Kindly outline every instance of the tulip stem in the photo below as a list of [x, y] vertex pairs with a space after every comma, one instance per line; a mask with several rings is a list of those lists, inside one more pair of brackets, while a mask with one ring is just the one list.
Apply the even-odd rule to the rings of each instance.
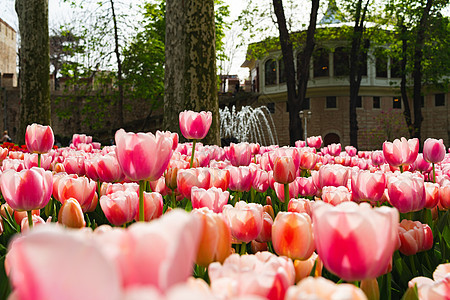
[[144, 199], [143, 194], [145, 187], [145, 182], [144, 180], [140, 180], [139, 183], [139, 221], [141, 222], [145, 221], [144, 206]]
[[247, 253], [246, 249], [247, 251], [246, 243], [244, 242], [242, 242], [240, 251], [240, 255], [243, 255]]
[[289, 199], [289, 185], [290, 184], [286, 183], [284, 185], [284, 203], [283, 207], [284, 211], [287, 211]]
[[403, 167], [403, 165], [400, 165], [399, 168], [400, 168], [400, 172], [403, 173], [404, 172]]
[[171, 205], [172, 203], [172, 208], [176, 208], [176, 199], [175, 190], [172, 190], [171, 197], [172, 202]]
[[29, 211], [27, 211], [28, 223], [30, 230], [33, 226], [32, 213], [32, 212], [30, 209]]
[[192, 151], [190, 162], [190, 168], [192, 168], [194, 159], [195, 148], [196, 144], [196, 140], [194, 138], [193, 142]]
[[436, 183], [436, 178], [435, 165], [436, 164], [432, 163], [433, 173], [433, 183]]
[[38, 166], [40, 169], [41, 165], [41, 155], [42, 154], [38, 153]]

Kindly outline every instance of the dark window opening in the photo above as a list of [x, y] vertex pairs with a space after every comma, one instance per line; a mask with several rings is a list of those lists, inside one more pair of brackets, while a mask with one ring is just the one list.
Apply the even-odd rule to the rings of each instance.
[[391, 57], [391, 63], [390, 67], [391, 73], [391, 78], [401, 78], [401, 61], [399, 60], [397, 60]]
[[278, 61], [279, 65], [279, 83], [284, 83], [286, 82], [286, 78], [285, 69], [284, 61], [282, 58]]
[[401, 109], [401, 97], [393, 97], [393, 109]]
[[276, 77], [277, 73], [276, 68], [276, 61], [272, 60], [268, 60], [265, 64], [265, 85], [272, 85], [276, 84]]
[[435, 106], [445, 106], [445, 94], [443, 93], [439, 93], [441, 94], [437, 94], [433, 95], [435, 96]]
[[335, 96], [327, 96], [326, 99], [326, 108], [337, 108], [337, 101]]
[[314, 77], [324, 77], [329, 76], [329, 55], [327, 50], [322, 48], [317, 50], [316, 50], [313, 55], [313, 61]]
[[381, 107], [381, 103], [380, 98], [379, 96], [374, 96], [373, 99], [373, 108], [375, 109], [379, 109]]
[[425, 100], [424, 96], [421, 96], [421, 107], [424, 107], [425, 105]]
[[358, 96], [356, 100], [356, 107], [358, 108], [362, 108], [362, 97], [360, 96]]

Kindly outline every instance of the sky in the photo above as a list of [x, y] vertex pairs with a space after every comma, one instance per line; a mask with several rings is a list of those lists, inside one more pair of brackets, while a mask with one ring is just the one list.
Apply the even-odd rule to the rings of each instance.
[[[77, 13], [70, 6], [70, 5], [62, 0], [49, 0], [49, 28], [57, 28], [62, 24], [66, 23], [73, 19], [73, 15]], [[233, 57], [231, 68], [228, 65], [227, 68], [230, 74], [238, 74], [239, 78], [243, 79], [248, 76], [248, 68], [240, 68], [240, 65], [245, 61], [246, 46], [243, 46], [238, 49]], [[1, 4], [0, 11], [0, 18], [7, 22], [10, 25], [17, 30], [18, 26], [18, 22], [14, 6], [15, 0], [0, 0]], [[230, 7], [230, 14], [229, 21], [233, 20], [237, 18], [241, 12], [245, 4], [246, 0], [224, 0]], [[142, 3], [142, 0], [127, 0], [132, 4], [134, 8], [137, 8], [138, 4]], [[236, 28], [235, 28], [228, 34], [233, 34]]]

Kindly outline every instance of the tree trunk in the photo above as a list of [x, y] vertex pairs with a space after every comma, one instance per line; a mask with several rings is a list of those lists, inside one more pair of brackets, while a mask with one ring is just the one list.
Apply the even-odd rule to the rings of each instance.
[[[361, 44], [363, 36], [365, 15], [366, 13], [369, 0], [368, 0], [362, 9], [362, 0], [359, 0], [357, 4], [355, 15], [355, 23], [352, 37], [352, 41], [350, 57], [350, 93], [349, 109], [350, 131], [350, 144], [358, 149], [358, 126], [356, 110], [356, 106], [361, 80], [363, 63], [367, 63], [363, 59]], [[368, 44], [363, 47], [368, 47]]]
[[412, 123], [411, 113], [407, 91], [406, 64], [407, 66], [407, 47], [408, 49], [407, 29], [404, 24], [400, 24], [401, 30], [402, 47], [401, 60], [401, 80], [400, 87], [402, 100], [404, 107], [403, 116], [404, 114], [405, 121], [407, 125], [410, 137], [411, 139], [414, 134]]
[[220, 145], [219, 103], [217, 92], [216, 55], [215, 31], [214, 0], [187, 0], [186, 21], [186, 39], [185, 72], [186, 83], [185, 81], [184, 104], [185, 109], [196, 111], [211, 111], [213, 120], [207, 136], [202, 143]]
[[296, 141], [302, 139], [302, 121], [299, 117], [299, 113], [305, 98], [309, 72], [309, 63], [315, 43], [314, 38], [319, 0], [312, 1], [310, 24], [308, 28], [306, 43], [302, 53], [300, 65], [298, 68], [298, 76], [299, 80], [297, 92], [296, 87], [296, 76], [292, 41], [290, 39], [290, 35], [288, 31], [282, 0], [273, 0], [273, 4], [278, 26], [280, 44], [283, 56], [283, 60], [285, 68], [285, 72], [288, 98], [287, 103], [289, 110], [289, 129], [290, 145], [294, 146]]
[[163, 128], [172, 132], [176, 132], [182, 137], [179, 127], [179, 113], [185, 109], [185, 96], [184, 92], [185, 82], [185, 76], [184, 72], [185, 68], [186, 40], [185, 27], [186, 17], [185, 13], [187, 5], [185, 0], [180, 1], [176, 0], [166, 0], [166, 13], [165, 17], [166, 21], [165, 46], [165, 62], [164, 95], [164, 109]]
[[421, 97], [422, 75], [422, 67], [423, 49], [425, 41], [425, 36], [427, 28], [428, 18], [433, 2], [433, 0], [427, 0], [426, 6], [421, 17], [420, 22], [417, 29], [417, 33], [414, 52], [413, 82], [413, 96], [414, 118], [414, 136], [420, 140], [421, 136], [421, 126], [423, 119], [421, 111]]
[[21, 37], [20, 52], [20, 123], [18, 133], [19, 143], [24, 143], [26, 127], [33, 123], [38, 123], [44, 125], [51, 125], [51, 108], [49, 78], [49, 41], [48, 18], [48, 0], [16, 0], [15, 7], [19, 21], [19, 29]]
[[117, 112], [118, 118], [118, 126], [123, 128], [124, 122], [123, 113], [124, 93], [123, 86], [122, 67], [122, 63], [120, 55], [119, 44], [118, 30], [116, 14], [115, 15], [114, 1], [110, 0], [112, 16], [113, 20], [114, 32], [114, 39], [115, 47], [114, 51], [116, 56], [117, 64], [117, 80], [119, 92], [117, 106], [118, 114]]

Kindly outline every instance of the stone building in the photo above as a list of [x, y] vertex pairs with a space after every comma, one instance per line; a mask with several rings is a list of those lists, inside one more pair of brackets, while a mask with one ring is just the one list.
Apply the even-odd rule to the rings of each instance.
[[16, 46], [16, 30], [0, 18], [0, 74], [11, 74], [6, 77], [2, 76], [2, 79], [9, 81], [13, 81], [10, 83], [6, 81], [5, 85], [17, 85], [16, 64], [17, 53]]
[[[307, 121], [307, 136], [313, 136], [322, 135], [325, 144], [335, 143], [339, 142], [343, 145], [348, 145], [350, 141], [349, 106], [349, 56], [346, 49], [347, 41], [336, 39], [319, 42], [316, 46], [309, 72], [309, 78], [304, 115], [311, 111], [310, 117]], [[401, 136], [407, 137], [408, 133], [403, 114], [403, 104], [401, 100], [399, 86], [400, 86], [399, 63], [377, 50], [381, 46], [371, 45], [368, 52], [362, 78], [357, 105], [358, 135], [358, 147], [363, 150], [380, 149], [383, 140], [392, 140]], [[269, 50], [267, 55], [259, 59], [247, 60], [240, 66], [249, 68], [250, 81], [252, 85], [252, 90], [259, 94], [258, 101], [251, 106], [267, 106], [271, 112], [275, 125], [280, 145], [289, 145], [289, 117], [287, 103], [287, 89], [284, 76], [282, 55], [280, 49]], [[428, 137], [442, 138], [447, 146], [450, 142], [450, 122], [449, 93], [431, 88], [423, 87], [422, 108], [423, 121], [421, 131], [423, 141]], [[410, 96], [410, 107], [413, 107]], [[342, 22], [339, 26], [346, 26]], [[298, 55], [298, 51], [293, 54]]]

